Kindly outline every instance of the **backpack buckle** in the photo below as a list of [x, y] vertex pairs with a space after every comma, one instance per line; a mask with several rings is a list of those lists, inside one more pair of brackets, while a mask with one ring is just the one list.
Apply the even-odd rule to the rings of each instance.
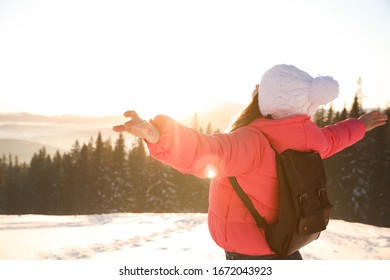
[[326, 188], [324, 187], [319, 189], [318, 190], [318, 197], [321, 197], [321, 193], [322, 191], [326, 192]]
[[307, 194], [306, 193], [304, 194], [299, 197], [299, 201], [302, 205], [302, 200], [306, 198], [307, 198]]

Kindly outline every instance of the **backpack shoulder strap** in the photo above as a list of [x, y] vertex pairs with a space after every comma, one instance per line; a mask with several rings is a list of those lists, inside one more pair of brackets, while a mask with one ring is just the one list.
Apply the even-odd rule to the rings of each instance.
[[[229, 180], [233, 188], [244, 204], [255, 220], [258, 227], [265, 229], [267, 232], [270, 228], [265, 219], [258, 212], [254, 206], [252, 202], [248, 196], [243, 190], [239, 184], [236, 178], [236, 177], [231, 176], [233, 177], [229, 177]], [[270, 146], [274, 151], [276, 156], [278, 155], [278, 152], [276, 151], [266, 135], [264, 134], [263, 134], [268, 141], [268, 142]]]
[[236, 178], [237, 177], [229, 177], [229, 180], [237, 194], [243, 202], [248, 210], [251, 214], [255, 220], [258, 227], [263, 228], [268, 231], [269, 226], [265, 220], [258, 212], [254, 206], [252, 202], [245, 192], [243, 191]]

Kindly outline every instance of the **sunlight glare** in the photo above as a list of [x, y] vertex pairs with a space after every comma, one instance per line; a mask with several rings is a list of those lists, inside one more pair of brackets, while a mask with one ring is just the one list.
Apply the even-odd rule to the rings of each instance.
[[216, 175], [216, 171], [214, 167], [210, 165], [208, 165], [206, 169], [207, 177], [208, 178], [214, 178]]

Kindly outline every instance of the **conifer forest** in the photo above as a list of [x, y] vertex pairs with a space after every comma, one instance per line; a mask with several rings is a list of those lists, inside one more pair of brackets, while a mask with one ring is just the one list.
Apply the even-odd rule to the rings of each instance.
[[[149, 156], [142, 140], [137, 141], [131, 148], [125, 146], [124, 136], [120, 134], [114, 144], [99, 135], [88, 143], [80, 143], [76, 140], [71, 151], [62, 154], [58, 152], [53, 156], [49, 155], [44, 148], [36, 152], [29, 163], [19, 163], [16, 157], [4, 155], [0, 158], [0, 214], [34, 214], [67, 215], [128, 212], [207, 212], [209, 179], [201, 179], [190, 175], [182, 174], [169, 167], [158, 162]], [[363, 140], [324, 161], [328, 178], [329, 196], [333, 205], [332, 218], [380, 226], [390, 227], [390, 123], [368, 132]], [[356, 118], [365, 113], [356, 95], [351, 110], [344, 109], [340, 112], [336, 112], [332, 109], [319, 109], [313, 117], [314, 121], [321, 127], [348, 118]], [[385, 112], [390, 118], [390, 107]]]

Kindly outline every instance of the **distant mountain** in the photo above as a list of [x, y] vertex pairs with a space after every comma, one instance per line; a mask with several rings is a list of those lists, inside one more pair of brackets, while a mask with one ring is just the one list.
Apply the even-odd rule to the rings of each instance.
[[[100, 117], [88, 116], [70, 115], [48, 116], [31, 114], [22, 112], [23, 113], [16, 113], [0, 114], [0, 125], [3, 124], [31, 123], [38, 124], [54, 124], [59, 125], [86, 124], [110, 126], [124, 121], [124, 118], [121, 114], [117, 115], [104, 116]], [[214, 107], [205, 111], [195, 112], [190, 112], [185, 116], [178, 120], [186, 125], [190, 125], [194, 114], [198, 113], [199, 123], [202, 126], [207, 126], [209, 122], [211, 123], [214, 128], [225, 129], [233, 118], [243, 109], [243, 105], [239, 104], [223, 102], [218, 102]], [[160, 112], [156, 112], [157, 115]]]
[[17, 155], [19, 162], [24, 162], [29, 163], [33, 155], [41, 149], [45, 147], [47, 154], [54, 155], [58, 150], [57, 148], [49, 145], [44, 145], [40, 143], [27, 140], [11, 139], [0, 139], [0, 156], [7, 156], [12, 155], [13, 161]]
[[[77, 139], [81, 145], [95, 139], [100, 131], [104, 140], [109, 139], [113, 142], [117, 139], [118, 134], [112, 131], [112, 126], [125, 121], [125, 118], [121, 115], [116, 115], [100, 117], [69, 115], [51, 116], [37, 115], [26, 113], [13, 113], [9, 114], [0, 114], [0, 154], [19, 156], [19, 160], [30, 160], [30, 156], [39, 151], [42, 146], [46, 147], [48, 152], [65, 151], [69, 151]], [[188, 126], [192, 125], [194, 114], [197, 113], [198, 121], [199, 126], [205, 130], [210, 122], [213, 130], [225, 131], [234, 117], [238, 114], [244, 105], [220, 102], [213, 108], [207, 111], [195, 112], [191, 112], [178, 121]], [[132, 136], [126, 136], [127, 146], [131, 147], [134, 139]]]
[[[81, 124], [75, 124], [71, 125], [67, 124], [61, 124], [55, 125], [48, 123], [40, 123], [38, 124], [34, 123], [28, 124], [24, 123], [22, 124], [10, 124], [0, 125], [0, 140], [4, 140], [0, 142], [0, 154], [11, 154], [23, 158], [27, 155], [36, 152], [43, 146], [52, 148], [54, 150], [69, 151], [77, 140], [78, 140], [80, 144], [88, 143], [95, 140], [100, 131], [104, 140], [110, 139], [114, 142], [117, 137], [117, 133], [113, 132], [111, 126], [102, 124], [93, 124], [89, 125]], [[132, 141], [132, 137], [128, 137], [128, 142]], [[17, 147], [13, 145], [17, 143]], [[32, 142], [36, 145], [31, 145]]]

